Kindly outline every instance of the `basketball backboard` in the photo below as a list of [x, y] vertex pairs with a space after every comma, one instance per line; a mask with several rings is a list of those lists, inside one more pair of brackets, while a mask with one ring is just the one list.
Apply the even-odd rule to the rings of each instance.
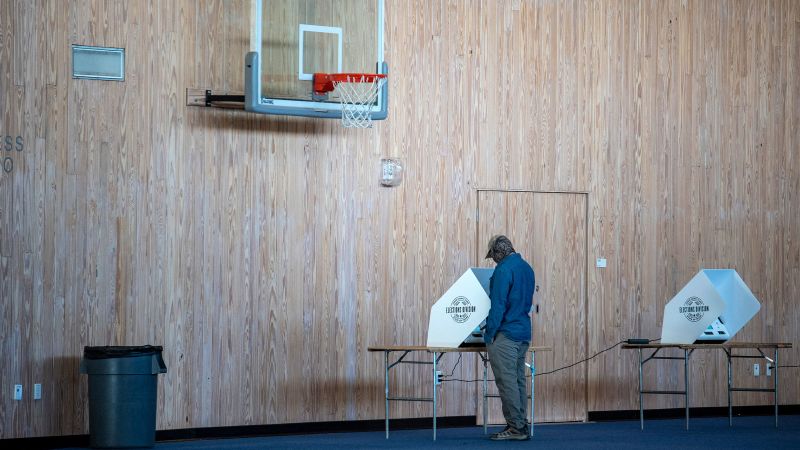
[[[387, 66], [383, 60], [384, 0], [251, 0], [250, 17], [250, 50], [245, 59], [245, 109], [260, 113], [329, 118], [341, 118], [341, 102], [335, 92], [323, 97], [312, 93], [313, 73], [387, 73]], [[386, 119], [388, 84], [385, 83], [371, 108], [372, 120]]]

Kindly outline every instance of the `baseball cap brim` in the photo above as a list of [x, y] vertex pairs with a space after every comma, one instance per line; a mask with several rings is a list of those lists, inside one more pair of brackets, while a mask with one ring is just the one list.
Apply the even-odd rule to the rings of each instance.
[[490, 238], [488, 245], [488, 250], [486, 255], [485, 258], [486, 259], [492, 258], [492, 255], [495, 244], [497, 241], [501, 236], [502, 235], [495, 235]]

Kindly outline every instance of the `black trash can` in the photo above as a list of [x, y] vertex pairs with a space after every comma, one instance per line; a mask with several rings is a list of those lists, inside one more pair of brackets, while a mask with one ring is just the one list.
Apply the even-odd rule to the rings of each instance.
[[166, 373], [167, 369], [162, 356], [162, 346], [127, 346], [84, 347], [84, 354], [79, 371], [88, 375], [89, 412], [90, 420], [90, 447], [95, 448], [119, 448], [150, 447], [154, 446], [155, 436], [157, 400], [157, 374]]

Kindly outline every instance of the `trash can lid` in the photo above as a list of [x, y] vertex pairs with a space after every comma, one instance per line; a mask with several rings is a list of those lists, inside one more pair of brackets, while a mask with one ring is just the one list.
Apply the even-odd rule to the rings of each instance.
[[84, 346], [84, 359], [102, 359], [128, 357], [144, 356], [156, 354], [160, 354], [163, 350], [163, 346], [156, 346], [147, 345], [143, 346]]

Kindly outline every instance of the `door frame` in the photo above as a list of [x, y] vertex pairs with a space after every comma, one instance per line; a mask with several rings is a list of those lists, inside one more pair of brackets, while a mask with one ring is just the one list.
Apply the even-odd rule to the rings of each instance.
[[[589, 276], [589, 251], [590, 247], [589, 228], [590, 224], [589, 220], [590, 202], [591, 199], [589, 191], [570, 190], [547, 190], [525, 189], [481, 188], [475, 188], [476, 204], [475, 227], [475, 246], [476, 252], [475, 256], [476, 266], [479, 266], [482, 260], [481, 256], [480, 229], [480, 192], [518, 193], [583, 195], [585, 199], [585, 205], [584, 230], [586, 238], [585, 247], [584, 275], [585, 283], [583, 287], [584, 300], [584, 316], [586, 319], [586, 326], [584, 332], [584, 345], [588, 356], [589, 350], [589, 314], [588, 307], [589, 303], [588, 292], [588, 287], [590, 283]], [[584, 366], [584, 377], [585, 381], [584, 390], [585, 411], [584, 412], [584, 422], [588, 422], [589, 394], [589, 365], [587, 360]]]

